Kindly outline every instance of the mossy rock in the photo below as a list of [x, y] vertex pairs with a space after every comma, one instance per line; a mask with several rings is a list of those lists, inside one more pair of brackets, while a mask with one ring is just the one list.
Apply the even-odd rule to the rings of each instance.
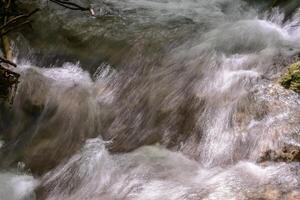
[[293, 64], [289, 67], [287, 72], [283, 75], [280, 81], [280, 84], [284, 87], [288, 89], [294, 90], [296, 92], [300, 93], [300, 61], [298, 62]]

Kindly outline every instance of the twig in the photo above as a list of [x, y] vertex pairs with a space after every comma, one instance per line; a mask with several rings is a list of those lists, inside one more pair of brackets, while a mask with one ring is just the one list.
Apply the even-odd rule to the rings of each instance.
[[61, 0], [48, 0], [59, 5], [66, 8], [73, 10], [89, 11], [90, 11], [90, 8], [88, 7], [83, 7], [75, 3], [67, 1]]
[[0, 38], [1, 37], [9, 33], [10, 32], [19, 28], [30, 23], [32, 21], [29, 20], [27, 20], [19, 24], [14, 25], [14, 26], [9, 28], [5, 31], [4, 31], [0, 34]]
[[20, 15], [13, 18], [8, 21], [4, 25], [0, 26], [0, 31], [4, 29], [12, 24], [13, 24], [19, 20], [22, 19], [28, 18], [32, 16], [34, 14], [39, 11], [39, 9], [35, 9], [35, 10], [27, 14]]

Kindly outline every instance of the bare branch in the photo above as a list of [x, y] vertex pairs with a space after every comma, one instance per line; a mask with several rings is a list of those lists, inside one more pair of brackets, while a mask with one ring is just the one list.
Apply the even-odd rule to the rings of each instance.
[[90, 8], [88, 7], [83, 7], [75, 3], [67, 1], [68, 0], [48, 0], [59, 5], [66, 8], [73, 10], [89, 11], [90, 11]]
[[28, 20], [25, 20], [27, 21], [24, 21], [11, 27], [10, 27], [6, 30], [1, 33], [0, 36], [1, 37], [7, 34], [12, 31], [22, 27], [23, 26], [28, 24], [32, 21]]
[[10, 65], [14, 67], [16, 67], [18, 66], [14, 63], [4, 58], [0, 57], [0, 63], [5, 63]]
[[30, 17], [34, 14], [39, 11], [39, 9], [35, 9], [35, 10], [27, 14], [20, 15], [13, 18], [12, 18], [8, 21], [4, 25], [0, 26], [0, 31], [12, 25], [13, 26], [14, 26], [16, 22], [17, 24], [19, 20], [21, 20], [26, 19]]

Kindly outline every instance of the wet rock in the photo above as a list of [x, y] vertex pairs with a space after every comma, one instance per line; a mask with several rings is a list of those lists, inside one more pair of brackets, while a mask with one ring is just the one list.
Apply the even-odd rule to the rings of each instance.
[[265, 186], [267, 187], [263, 187], [260, 191], [259, 189], [256, 193], [251, 193], [253, 194], [249, 195], [247, 199], [256, 200], [296, 200], [300, 199], [300, 193], [298, 190], [282, 191], [275, 187], [269, 186]]
[[280, 81], [280, 84], [286, 88], [289, 89], [294, 90], [296, 92], [300, 93], [300, 61], [291, 65], [288, 69], [288, 70], [283, 76]]
[[0, 166], [5, 167], [15, 166], [19, 162], [24, 162], [25, 166], [35, 174], [42, 174], [59, 164], [62, 160], [67, 158], [79, 149], [87, 138], [96, 137], [101, 123], [98, 123], [97, 113], [99, 112], [97, 102], [92, 99], [89, 90], [83, 86], [74, 84], [66, 85], [55, 84], [59, 81], [43, 75], [39, 70], [27, 70], [22, 76], [23, 78], [13, 109], [9, 111], [12, 115], [10, 118], [11, 123], [0, 128], [5, 128], [5, 145], [0, 150]]
[[293, 144], [288, 144], [286, 145], [285, 145], [281, 148], [275, 150], [271, 150], [271, 149], [265, 151], [260, 158], [259, 161], [260, 162], [272, 161], [277, 162], [287, 162], [300, 161], [300, 146], [292, 145]]

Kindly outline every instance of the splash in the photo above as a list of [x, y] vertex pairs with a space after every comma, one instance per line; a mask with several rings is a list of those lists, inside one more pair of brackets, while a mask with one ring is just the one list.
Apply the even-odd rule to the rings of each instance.
[[[63, 10], [38, 20], [45, 22], [72, 16], [72, 26], [66, 25], [62, 33], [66, 36], [59, 44], [62, 52], [67, 53], [70, 41], [85, 42], [98, 51], [87, 53], [74, 47], [71, 52], [87, 58], [101, 57], [101, 65], [88, 67], [83, 63], [68, 62], [37, 68], [35, 59], [28, 59], [20, 48], [19, 62], [22, 81], [12, 110], [1, 110], [7, 117], [0, 126], [5, 132], [1, 149], [1, 169], [14, 169], [19, 161], [25, 162], [25, 168], [32, 172], [40, 182], [35, 184], [35, 180], [29, 175], [18, 177], [31, 179], [19, 188], [16, 183], [2, 191], [5, 196], [11, 191], [12, 199], [89, 199], [151, 200], [158, 199], [174, 200], [217, 199], [297, 199], [300, 194], [299, 162], [282, 162], [264, 161], [271, 153], [290, 145], [300, 147], [299, 133], [300, 107], [299, 95], [280, 86], [277, 81], [284, 68], [299, 58], [296, 54], [300, 51], [299, 28], [299, 13], [295, 12], [289, 20], [285, 20], [284, 15], [278, 8], [268, 11], [262, 11], [244, 1], [238, 0], [191, 1], [115, 0], [92, 3], [97, 12], [97, 6], [108, 9], [106, 14], [90, 20]], [[41, 51], [41, 46], [33, 44], [33, 51]]]

